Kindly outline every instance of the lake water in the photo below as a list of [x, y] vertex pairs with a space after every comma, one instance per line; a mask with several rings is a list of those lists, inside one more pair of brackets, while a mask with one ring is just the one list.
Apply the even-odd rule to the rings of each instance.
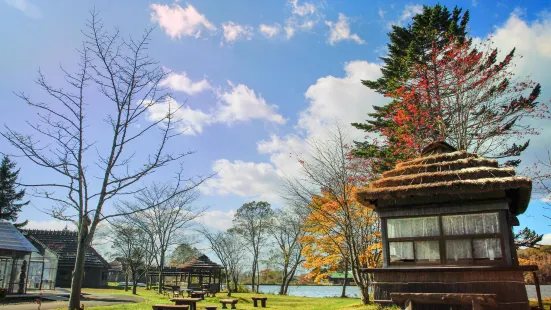
[[[293, 296], [316, 297], [333, 297], [340, 296], [342, 290], [342, 286], [290, 286], [288, 291], [289, 295]], [[260, 291], [264, 293], [273, 293], [277, 294], [279, 290], [279, 285], [260, 285]], [[359, 289], [355, 286], [350, 286], [345, 289], [348, 297], [359, 297]], [[542, 297], [551, 297], [551, 285], [541, 285], [540, 288]], [[526, 285], [527, 294], [530, 299], [536, 299], [535, 285]]]

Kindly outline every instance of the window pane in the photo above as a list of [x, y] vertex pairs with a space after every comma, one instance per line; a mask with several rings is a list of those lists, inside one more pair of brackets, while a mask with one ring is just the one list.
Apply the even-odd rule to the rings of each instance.
[[502, 258], [501, 247], [500, 239], [493, 238], [491, 239], [477, 239], [473, 240], [474, 256], [476, 258], [486, 258], [490, 260], [498, 259]]
[[391, 242], [389, 243], [390, 255], [390, 261], [392, 262], [396, 262], [413, 261], [414, 259], [413, 247], [413, 243], [411, 242]]
[[391, 219], [387, 220], [387, 224], [388, 238], [418, 237], [429, 236], [436, 236], [440, 235], [438, 221], [438, 217], [422, 217], [420, 218], [413, 218]]
[[446, 257], [448, 261], [470, 260], [472, 257], [471, 240], [446, 240]]
[[487, 213], [483, 214], [467, 214], [461, 215], [443, 216], [442, 219], [443, 230], [445, 235], [455, 235], [478, 234], [499, 233], [499, 224], [498, 213]]
[[415, 256], [418, 261], [440, 261], [439, 245], [439, 241], [415, 241]]

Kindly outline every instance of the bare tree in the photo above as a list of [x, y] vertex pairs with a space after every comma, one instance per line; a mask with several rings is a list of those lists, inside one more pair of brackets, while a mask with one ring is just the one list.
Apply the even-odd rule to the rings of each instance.
[[273, 219], [273, 211], [269, 203], [260, 201], [258, 202], [254, 201], [242, 205], [237, 211], [233, 220], [233, 229], [244, 241], [245, 247], [249, 250], [252, 255], [252, 276], [251, 278], [252, 290], [255, 291], [255, 284], [256, 282], [256, 293], [259, 289], [259, 283], [255, 280], [255, 276], [259, 278], [259, 259], [261, 248], [265, 243], [267, 239], [270, 226]]
[[[543, 198], [541, 199], [551, 206], [551, 149], [547, 149], [546, 157], [542, 158], [538, 158], [535, 164], [530, 168], [529, 168], [527, 173], [531, 176], [534, 181], [535, 192]], [[550, 215], [545, 217], [547, 217], [551, 219]]]
[[[159, 292], [162, 292], [163, 284], [163, 279], [162, 272], [167, 262], [167, 255], [170, 249], [186, 240], [182, 229], [191, 224], [190, 222], [200, 216], [204, 209], [196, 206], [194, 203], [198, 197], [197, 191], [185, 191], [173, 196], [175, 190], [170, 183], [154, 183], [137, 194], [136, 195], [136, 201], [131, 203], [125, 203], [123, 207], [119, 208], [122, 213], [128, 213], [127, 218], [131, 223], [145, 232], [152, 241], [156, 264], [159, 269]], [[138, 210], [144, 210], [140, 212], [135, 212]]]
[[[86, 24], [85, 39], [81, 48], [79, 68], [75, 74], [61, 68], [65, 75], [67, 88], [52, 86], [40, 71], [36, 82], [49, 98], [50, 102], [33, 100], [23, 92], [16, 95], [37, 112], [39, 121], [35, 123], [27, 122], [36, 135], [21, 133], [9, 127], [2, 134], [15, 148], [34, 164], [57, 174], [56, 182], [22, 185], [36, 189], [34, 195], [51, 200], [54, 206], [48, 211], [57, 219], [73, 222], [78, 230], [79, 238], [68, 310], [80, 309], [81, 286], [84, 273], [85, 254], [93, 239], [97, 226], [101, 221], [120, 214], [107, 214], [105, 208], [107, 201], [141, 191], [140, 181], [159, 169], [179, 160], [193, 152], [174, 154], [166, 152], [167, 144], [176, 135], [174, 117], [177, 110], [169, 108], [164, 116], [144, 127], [137, 128], [136, 124], [152, 106], [164, 103], [170, 96], [158, 85], [166, 74], [158, 64], [146, 54], [151, 29], [144, 32], [139, 39], [123, 39], [117, 31], [110, 33], [105, 29], [95, 10]], [[94, 132], [98, 133], [98, 124], [89, 122], [93, 116], [89, 111], [93, 110], [103, 114], [103, 120], [111, 134], [102, 137], [101, 143], [92, 142]], [[135, 145], [146, 138], [157, 139], [157, 143], [148, 142], [151, 153], [136, 157]], [[182, 175], [178, 173], [176, 191], [165, 199], [201, 184], [204, 179], [188, 183], [183, 189], [180, 185]], [[99, 95], [92, 96], [87, 92], [90, 88], [98, 90]]]
[[234, 285], [234, 292], [236, 292], [238, 288], [239, 279], [241, 271], [241, 267], [244, 257], [243, 246], [236, 235], [230, 231], [224, 232], [220, 231], [212, 232], [203, 227], [200, 231], [202, 235], [206, 238], [210, 245], [211, 250], [214, 252], [224, 267], [226, 278], [226, 284], [228, 291], [227, 296], [231, 296], [232, 290], [231, 291], [230, 281], [232, 281]]
[[285, 198], [293, 205], [301, 205], [310, 210], [308, 229], [331, 242], [333, 248], [337, 248], [352, 271], [353, 278], [360, 290], [361, 299], [364, 304], [369, 303], [369, 279], [367, 274], [360, 272], [363, 267], [377, 265], [381, 255], [379, 221], [375, 213], [363, 207], [355, 200], [354, 192], [357, 187], [365, 183], [370, 176], [369, 170], [365, 170], [369, 165], [352, 156], [348, 134], [338, 124], [334, 127], [327, 130], [325, 139], [311, 139], [309, 143], [309, 152], [299, 159], [302, 165], [301, 176], [296, 178], [289, 177], [286, 181], [284, 193]]
[[299, 239], [306, 233], [303, 229], [303, 224], [305, 219], [305, 215], [302, 209], [279, 209], [275, 211], [274, 220], [270, 230], [270, 234], [274, 239], [278, 247], [275, 262], [281, 267], [282, 273], [282, 281], [279, 292], [280, 295], [287, 295], [289, 285], [293, 278], [297, 269], [304, 260], [302, 253], [302, 244]]
[[[136, 294], [138, 280], [146, 273], [153, 263], [153, 250], [150, 242], [147, 242], [147, 237], [146, 232], [136, 227], [127, 221], [124, 220], [110, 221], [110, 237], [112, 244], [113, 254], [121, 258], [122, 262], [132, 277], [132, 293]], [[128, 277], [126, 277], [126, 286], [128, 283]], [[127, 286], [125, 288], [127, 291]]]

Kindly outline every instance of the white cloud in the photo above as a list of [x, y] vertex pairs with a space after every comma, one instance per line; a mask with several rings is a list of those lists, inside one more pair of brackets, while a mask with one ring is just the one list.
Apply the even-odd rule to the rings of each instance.
[[304, 129], [310, 135], [323, 131], [323, 128], [335, 120], [347, 123], [364, 121], [368, 113], [373, 112], [373, 105], [381, 105], [388, 101], [385, 97], [373, 91], [362, 84], [360, 80], [374, 80], [381, 76], [379, 65], [365, 61], [353, 61], [345, 64], [344, 70], [346, 75], [341, 78], [329, 75], [318, 79], [315, 84], [310, 86], [305, 94], [310, 103], [307, 109], [301, 112], [298, 124], [299, 128]]
[[201, 187], [201, 191], [205, 194], [210, 194], [227, 195], [232, 194], [244, 197], [255, 198], [257, 197], [263, 200], [273, 201], [279, 198], [276, 190], [280, 180], [280, 174], [270, 163], [258, 163], [238, 161], [230, 161], [226, 159], [221, 159], [214, 162], [212, 170], [217, 173], [216, 177], [208, 180], [205, 185]]
[[298, 0], [289, 0], [289, 4], [291, 5], [292, 9], [292, 13], [299, 16], [303, 16], [310, 15], [316, 13], [317, 9], [315, 5], [312, 3], [304, 3], [301, 5], [298, 4]]
[[[235, 85], [228, 81], [230, 88], [224, 91], [218, 92], [217, 95], [219, 102], [212, 109], [205, 111], [197, 109], [193, 109], [186, 105], [179, 103], [173, 98], [168, 98], [163, 102], [159, 102], [149, 107], [146, 116], [147, 120], [153, 122], [165, 118], [169, 111], [174, 112], [174, 121], [179, 132], [186, 135], [197, 135], [202, 133], [205, 127], [217, 123], [231, 125], [235, 123], [253, 120], [263, 120], [278, 124], [285, 124], [286, 122], [282, 115], [276, 113], [278, 106], [268, 104], [262, 96], [243, 84]], [[195, 84], [177, 83], [182, 79], [182, 75], [172, 80], [173, 84], [166, 82], [171, 87], [185, 89], [189, 93], [206, 86], [192, 86]]]
[[[295, 127], [296, 133], [280, 136], [272, 134], [269, 139], [257, 142], [257, 151], [261, 154], [269, 155], [269, 162], [262, 163], [237, 161], [231, 162], [225, 159], [220, 159], [213, 164], [213, 170], [221, 172], [206, 185], [205, 193], [233, 194], [246, 197], [261, 196], [268, 200], [278, 200], [277, 194], [282, 176], [288, 175], [295, 176], [300, 172], [301, 165], [298, 161], [297, 156], [305, 153], [309, 148], [308, 143], [309, 139], [319, 139], [325, 135], [327, 127], [336, 121], [340, 121], [345, 124], [353, 122], [362, 122], [368, 113], [373, 111], [372, 105], [382, 105], [388, 100], [361, 84], [361, 79], [377, 79], [380, 75], [380, 66], [364, 61], [354, 61], [346, 64], [344, 69], [346, 74], [342, 77], [326, 76], [319, 79], [307, 89], [305, 96], [309, 103], [308, 107], [300, 113], [298, 122]], [[362, 139], [364, 134], [358, 130], [353, 138]]]
[[182, 106], [174, 98], [169, 98], [164, 102], [156, 103], [156, 104], [148, 108], [148, 112], [145, 118], [150, 121], [157, 121], [166, 117], [168, 112], [178, 109], [175, 113], [174, 118], [177, 122], [176, 126], [179, 132], [186, 135], [196, 135], [202, 133], [204, 127], [214, 122], [211, 115], [202, 111], [192, 109], [188, 106]]
[[360, 38], [357, 34], [352, 34], [350, 30], [350, 23], [348, 17], [341, 13], [339, 13], [338, 22], [325, 21], [326, 25], [330, 27], [329, 33], [328, 42], [331, 46], [340, 41], [347, 40], [352, 40], [358, 44], [362, 44], [366, 42]]
[[388, 24], [388, 28], [391, 28], [392, 25], [403, 26], [414, 16], [423, 12], [423, 6], [419, 4], [415, 5], [410, 4], [406, 5], [401, 15], [398, 20], [394, 21], [392, 21]]
[[378, 16], [379, 15], [381, 19], [384, 19], [384, 17], [387, 12], [385, 11], [381, 8], [379, 8], [378, 12]]
[[254, 91], [243, 84], [235, 85], [229, 81], [230, 90], [219, 93], [218, 96], [221, 101], [216, 110], [215, 116], [214, 116], [217, 122], [229, 124], [240, 121], [245, 121], [253, 119], [261, 119], [280, 124], [285, 124], [286, 120], [281, 115], [276, 113], [277, 105], [268, 105], [263, 97], [259, 94], [257, 95]]
[[28, 17], [32, 18], [37, 19], [42, 17], [42, 12], [40, 8], [29, 1], [27, 0], [5, 0], [5, 3], [22, 12]]
[[211, 32], [216, 31], [216, 27], [202, 14], [197, 11], [194, 6], [189, 4], [184, 8], [178, 4], [174, 4], [171, 8], [169, 5], [155, 4], [150, 4], [151, 14], [151, 20], [154, 22], [159, 24], [162, 29], [164, 29], [166, 34], [173, 39], [188, 36], [199, 38], [203, 30]]
[[[540, 14], [540, 19], [530, 22], [525, 21], [519, 16], [513, 12], [505, 23], [494, 30], [494, 34], [492, 38], [493, 44], [501, 50], [501, 58], [512, 49], [516, 47], [514, 62], [515, 66], [512, 67], [515, 76], [522, 79], [529, 76], [531, 80], [541, 83], [542, 87], [542, 93], [538, 101], [541, 103], [550, 103], [551, 95], [551, 81], [548, 74], [551, 70], [551, 15], [547, 14]], [[533, 123], [544, 130], [540, 135], [526, 137], [531, 139], [531, 145], [526, 152], [527, 157], [530, 153], [535, 152], [538, 145], [542, 151], [542, 146], [551, 147], [548, 137], [551, 132], [551, 122], [548, 120], [538, 120]], [[538, 156], [542, 157], [546, 154], [539, 154]], [[533, 157], [538, 154], [532, 154]]]
[[473, 7], [476, 7], [478, 4], [477, 0], [472, 0], [471, 3]]
[[238, 24], [232, 21], [230, 21], [222, 24], [223, 32], [223, 42], [232, 43], [238, 40], [251, 40], [253, 35], [253, 29], [251, 26], [243, 25]]
[[218, 210], [213, 210], [211, 211], [206, 211], [202, 213], [200, 217], [196, 219], [197, 222], [203, 225], [208, 228], [211, 228], [224, 231], [232, 227], [232, 221], [235, 215], [235, 210], [230, 210], [226, 212]]
[[62, 221], [57, 220], [37, 221], [32, 220], [23, 228], [28, 229], [53, 230], [62, 230], [66, 228], [70, 230], [76, 230], [76, 228], [73, 223]]
[[269, 38], [273, 37], [278, 34], [281, 30], [281, 26], [277, 23], [273, 25], [272, 26], [264, 24], [262, 24], [259, 26], [259, 30], [267, 37]]
[[285, 25], [284, 29], [286, 34], [286, 38], [289, 39], [295, 35], [297, 31], [310, 31], [320, 20], [321, 15], [318, 11], [318, 7], [312, 3], [308, 2], [302, 4], [298, 4], [298, 0], [289, 0], [288, 3], [291, 7], [291, 16], [285, 20]]
[[179, 73], [171, 72], [158, 84], [163, 87], [167, 87], [174, 91], [178, 91], [186, 93], [192, 95], [211, 89], [211, 86], [207, 80], [203, 79], [197, 82], [193, 82], [187, 75], [186, 72]]
[[541, 242], [540, 243], [540, 244], [545, 245], [551, 245], [551, 233], [547, 234], [544, 234]]

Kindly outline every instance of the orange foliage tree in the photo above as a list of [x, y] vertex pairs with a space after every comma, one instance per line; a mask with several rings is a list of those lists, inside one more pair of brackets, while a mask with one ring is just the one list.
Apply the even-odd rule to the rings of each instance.
[[369, 276], [361, 272], [361, 268], [378, 266], [381, 254], [379, 220], [375, 213], [359, 204], [354, 198], [357, 188], [368, 182], [372, 177], [369, 168], [369, 163], [353, 156], [348, 135], [339, 125], [335, 130], [328, 129], [323, 139], [311, 139], [309, 143], [309, 153], [301, 155], [298, 159], [302, 166], [301, 177], [287, 180], [286, 187], [287, 197], [293, 205], [303, 207], [309, 212], [304, 228], [307, 234], [300, 239], [304, 246], [303, 252], [306, 261], [304, 266], [312, 270], [311, 275], [318, 281], [326, 277], [329, 272], [339, 269], [343, 264], [351, 270], [353, 279], [360, 291], [360, 296], [364, 304], [369, 303]]

